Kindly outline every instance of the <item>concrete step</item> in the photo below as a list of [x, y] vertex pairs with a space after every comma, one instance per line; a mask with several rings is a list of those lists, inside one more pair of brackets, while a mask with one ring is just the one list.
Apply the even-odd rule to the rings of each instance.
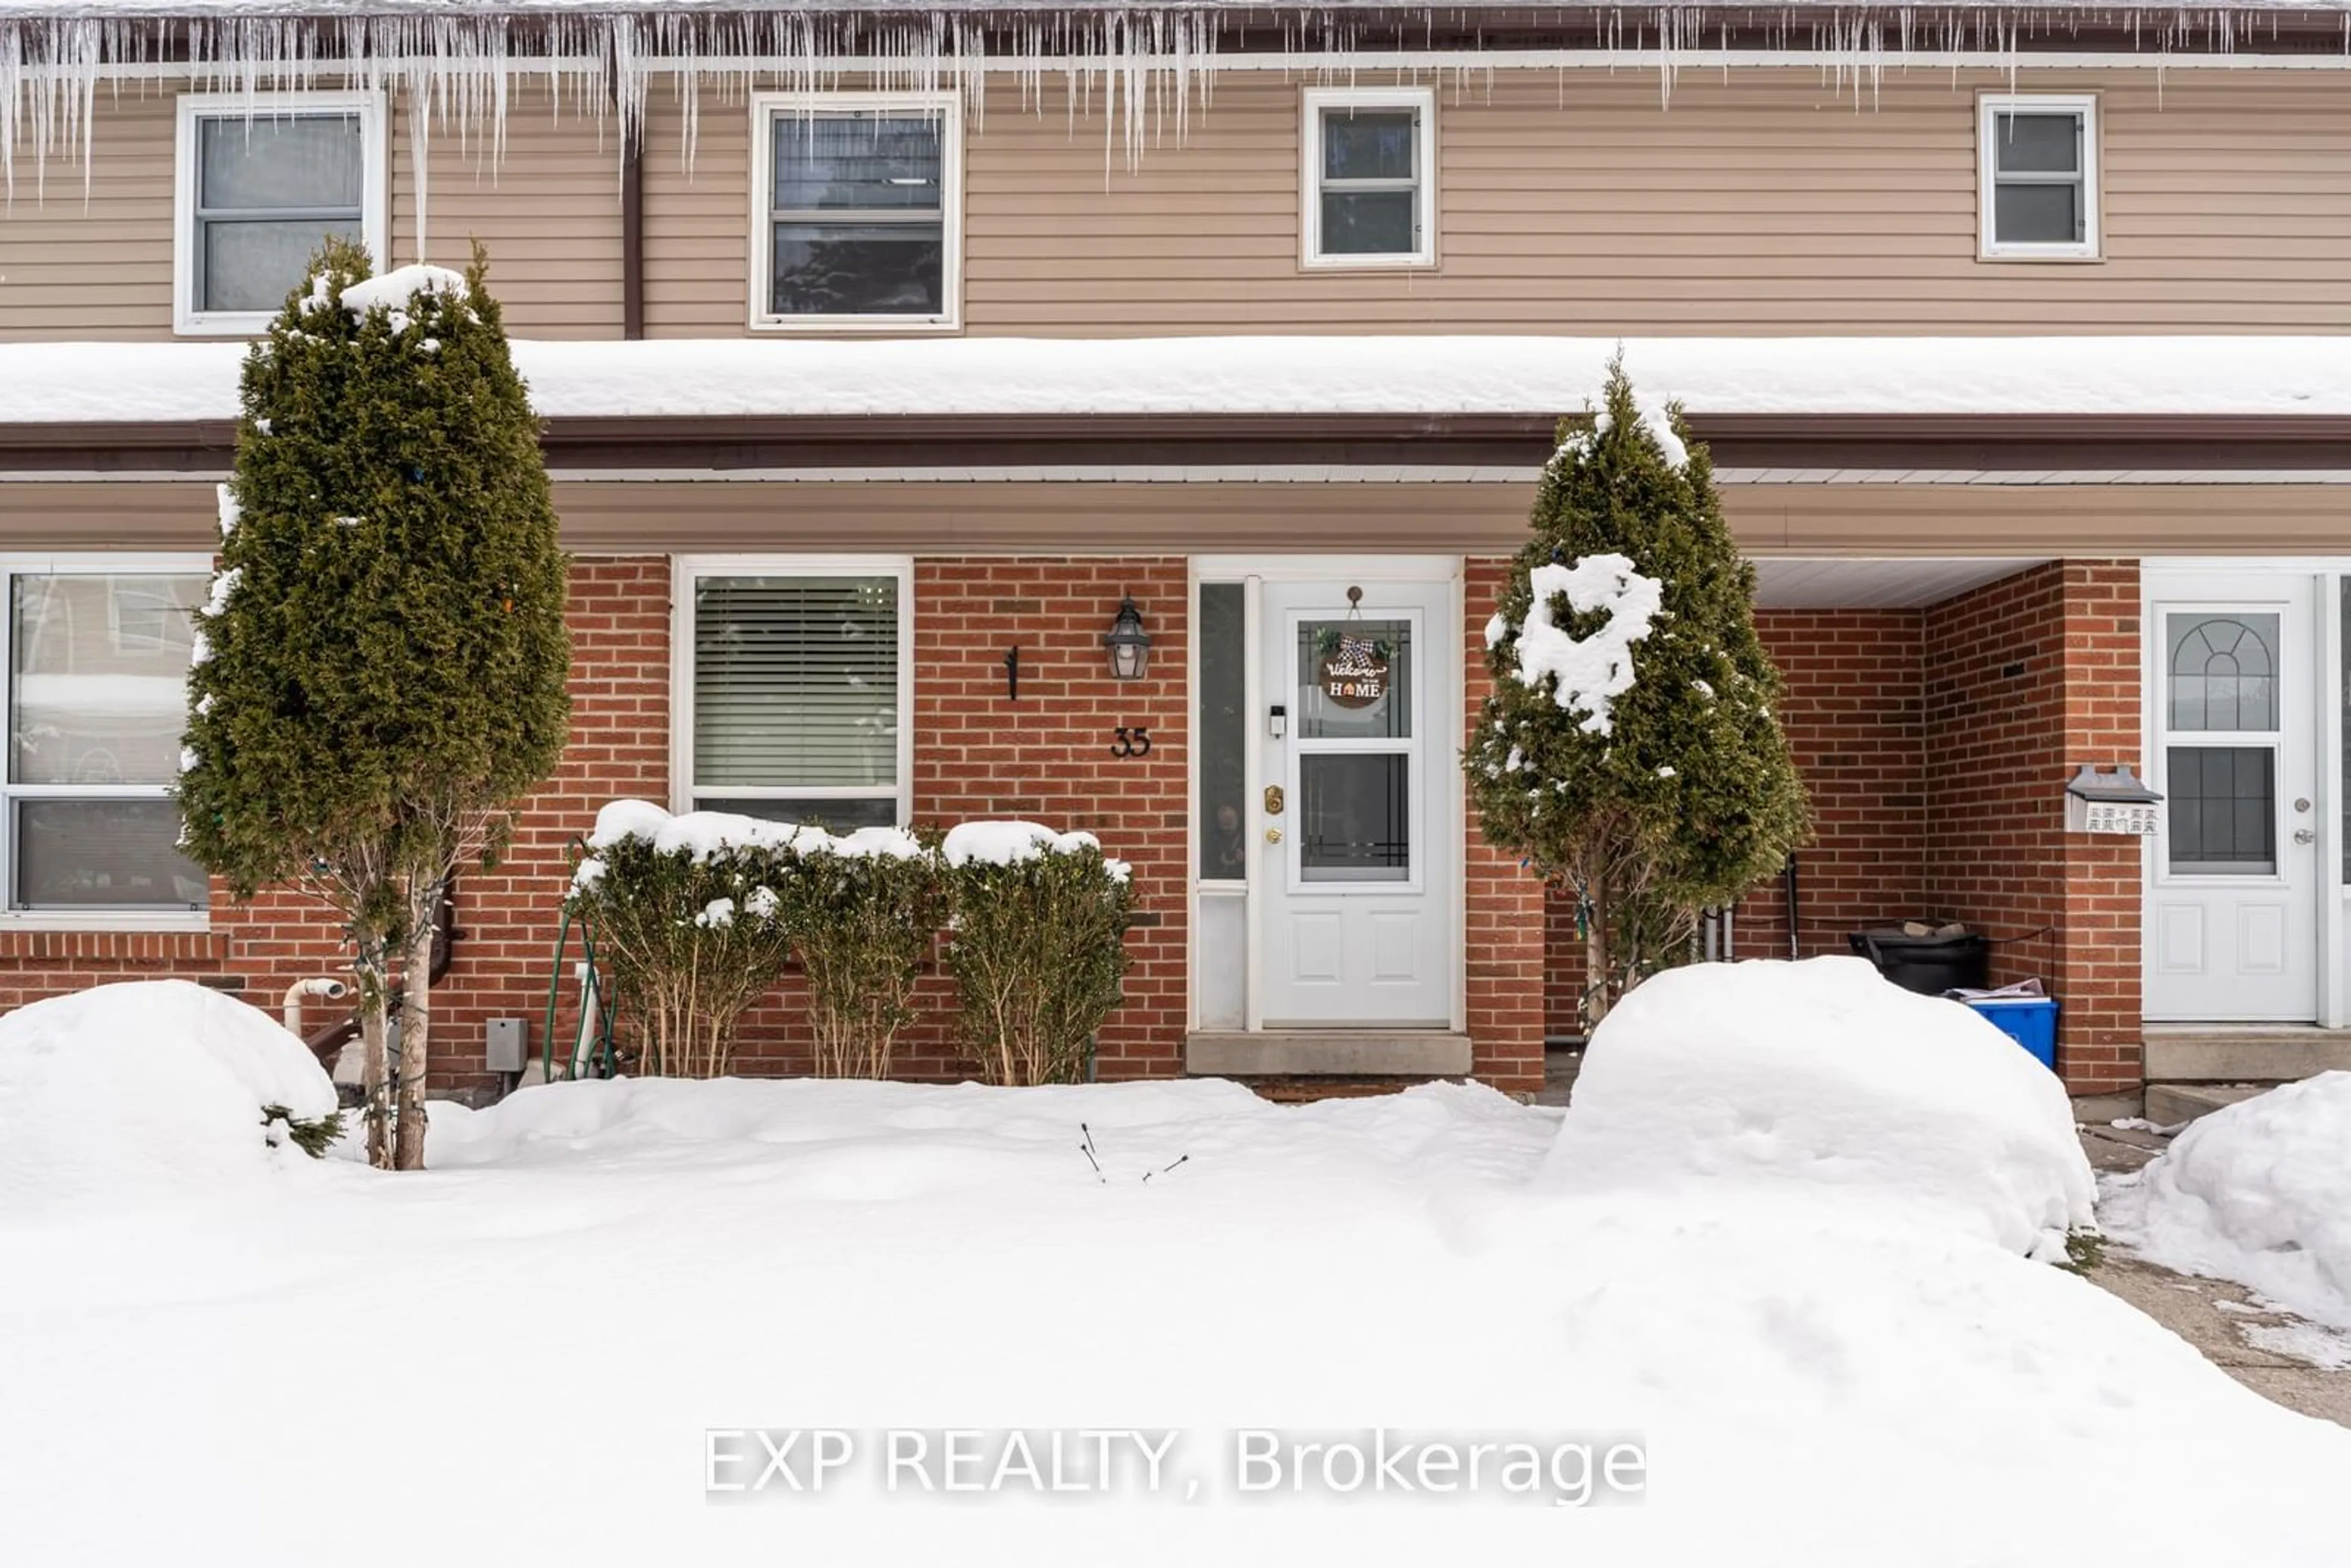
[[2150, 1083], [2217, 1082], [2279, 1082], [2304, 1079], [2329, 1070], [2351, 1070], [2351, 1031], [2304, 1026], [2190, 1027], [2148, 1027], [2144, 1032], [2145, 1076]]
[[1378, 1075], [1459, 1076], [1471, 1070], [1471, 1047], [1468, 1036], [1447, 1032], [1380, 1030], [1323, 1029], [1262, 1032], [1195, 1031], [1186, 1038], [1186, 1066], [1190, 1074], [1220, 1076]]
[[2265, 1092], [2275, 1085], [2263, 1083], [2227, 1085], [2150, 1082], [2146, 1088], [2146, 1120], [2164, 1127], [2185, 1123]]

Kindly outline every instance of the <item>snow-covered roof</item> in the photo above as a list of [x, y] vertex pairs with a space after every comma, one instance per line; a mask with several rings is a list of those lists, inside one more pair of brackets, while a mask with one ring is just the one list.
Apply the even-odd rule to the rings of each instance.
[[[551, 417], [1404, 413], [1574, 413], [1596, 398], [1616, 340], [1528, 336], [1262, 337], [1066, 340], [516, 341], [513, 351], [539, 413]], [[2351, 414], [2351, 337], [1808, 338], [1645, 338], [1623, 341], [1626, 366], [1643, 397], [1673, 399], [1701, 414]], [[242, 343], [0, 343], [0, 423], [180, 421], [234, 418]]]

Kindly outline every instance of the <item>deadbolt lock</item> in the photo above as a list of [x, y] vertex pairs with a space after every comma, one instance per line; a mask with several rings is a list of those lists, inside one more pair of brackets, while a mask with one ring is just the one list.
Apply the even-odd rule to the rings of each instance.
[[1263, 796], [1264, 811], [1269, 815], [1278, 816], [1283, 812], [1285, 806], [1285, 796], [1283, 788], [1279, 785], [1270, 785], [1264, 788]]

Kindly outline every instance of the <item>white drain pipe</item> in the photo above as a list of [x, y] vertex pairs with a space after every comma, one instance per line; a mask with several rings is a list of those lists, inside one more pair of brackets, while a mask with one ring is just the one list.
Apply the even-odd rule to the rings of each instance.
[[330, 1000], [342, 998], [350, 989], [341, 979], [322, 977], [298, 980], [287, 989], [281, 1003], [281, 1017], [284, 1027], [298, 1038], [304, 1038], [302, 1017], [304, 998], [314, 997]]

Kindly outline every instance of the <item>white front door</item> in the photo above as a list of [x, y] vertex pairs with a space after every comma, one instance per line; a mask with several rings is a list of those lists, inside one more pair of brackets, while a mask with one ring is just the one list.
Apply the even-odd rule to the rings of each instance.
[[2311, 579], [2281, 573], [2264, 576], [2199, 575], [2168, 583], [2151, 574], [2147, 658], [2151, 783], [2166, 799], [2147, 873], [2144, 1008], [2150, 1020], [2311, 1021], [2317, 1014], [2317, 906], [2314, 656]]
[[1458, 967], [1455, 912], [1460, 896], [1456, 799], [1460, 717], [1458, 632], [1451, 582], [1268, 581], [1262, 589], [1259, 656], [1266, 723], [1260, 753], [1265, 831], [1259, 851], [1260, 1021], [1268, 1028], [1351, 1026], [1450, 1027]]

